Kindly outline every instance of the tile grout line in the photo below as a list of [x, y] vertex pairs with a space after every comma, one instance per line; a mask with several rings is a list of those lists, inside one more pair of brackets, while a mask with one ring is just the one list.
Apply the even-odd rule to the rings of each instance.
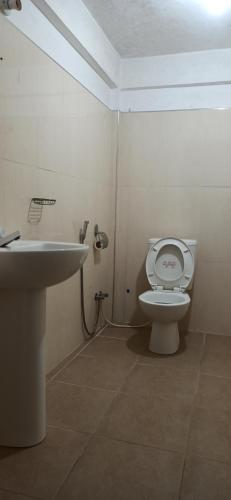
[[[110, 411], [112, 405], [117, 395], [124, 393], [121, 390], [127, 379], [130, 375], [136, 366], [139, 366], [139, 360], [141, 356], [137, 355], [135, 360], [118, 389], [114, 391], [110, 389], [110, 392], [114, 393], [114, 396], [104, 414], [100, 419], [95, 431], [91, 434], [84, 447], [81, 454], [77, 459], [71, 468], [55, 496], [55, 499], [61, 489], [64, 485], [67, 480], [73, 469], [78, 463], [82, 458], [87, 450], [93, 438], [95, 437], [107, 439], [112, 441], [116, 441], [133, 445], [145, 448], [149, 448], [158, 450], [164, 452], [168, 452], [177, 454], [184, 458], [184, 462], [182, 472], [181, 482], [180, 486], [179, 495], [181, 494], [181, 486], [183, 479], [184, 470], [186, 457], [178, 450], [170, 450], [153, 446], [143, 444], [131, 441], [123, 440], [110, 437], [99, 434], [97, 436], [97, 432], [103, 420], [107, 415]], [[198, 370], [197, 386], [194, 393], [193, 400], [194, 400], [198, 390], [199, 381], [200, 373], [200, 367]], [[68, 362], [68, 365], [81, 354], [82, 350], [81, 352], [76, 354], [73, 359]], [[90, 389], [109, 391], [108, 389], [100, 388], [94, 388], [89, 386]], [[123, 341], [122, 339], [116, 339], [111, 337], [108, 339]], [[65, 369], [66, 365], [56, 374], [56, 376], [63, 370]], [[204, 342], [201, 358], [204, 351]], [[67, 385], [77, 385], [75, 384], [71, 384], [67, 383]], [[65, 382], [59, 381], [58, 382], [66, 384]], [[194, 405], [192, 402], [192, 412]], [[83, 350], [90, 344], [88, 343]], [[74, 430], [65, 428], [65, 430]], [[188, 429], [188, 433], [187, 437], [189, 437], [189, 431]], [[184, 370], [178, 369], [179, 372]], [[96, 356], [88, 356], [94, 358]], [[147, 366], [151, 367], [151, 365], [143, 365]], [[102, 336], [100, 337], [107, 338], [109, 337], [105, 337]], [[95, 341], [95, 337], [92, 341]], [[82, 385], [77, 387], [83, 387]], [[189, 428], [190, 430], [190, 422], [189, 424]]]
[[185, 472], [186, 464], [186, 456], [184, 455], [183, 459], [183, 463], [181, 475], [180, 479], [179, 486], [178, 500], [181, 500], [181, 496], [183, 487], [183, 481]]
[[166, 448], [162, 448], [151, 445], [142, 444], [134, 441], [129, 441], [111, 437], [107, 437], [101, 434], [97, 435], [95, 430], [95, 432], [90, 435], [89, 439], [84, 447], [83, 451], [79, 457], [77, 459], [73, 465], [62, 483], [62, 484], [55, 495], [54, 500], [56, 499], [62, 488], [63, 487], [74, 468], [83, 457], [89, 446], [94, 438], [101, 440], [105, 439], [104, 440], [113, 442], [117, 442], [123, 444], [125, 443], [129, 445], [136, 446], [140, 448], [151, 449], [159, 451], [165, 453], [165, 452], [169, 453], [173, 455], [182, 456], [181, 452], [178, 450], [174, 450]]
[[231, 377], [215, 374], [213, 372], [209, 371], [205, 371], [201, 370], [201, 375], [203, 375], [219, 379], [226, 379], [224, 380], [230, 381]]
[[[143, 366], [152, 369], [158, 368], [159, 369], [167, 369], [161, 366], [155, 367], [150, 364], [145, 364], [143, 365], [139, 363], [140, 355], [137, 355], [135, 360], [125, 377], [118, 388], [114, 390], [101, 387], [95, 387], [91, 386], [83, 385], [57, 380], [57, 383], [86, 389], [103, 391], [115, 394], [111, 401], [109, 406], [105, 413], [100, 420], [96, 429], [94, 433], [96, 433], [103, 419], [107, 414], [110, 410], [112, 404], [116, 397], [120, 394], [128, 394], [128, 391], [121, 390], [129, 376], [136, 366]], [[180, 372], [186, 371], [184, 369], [180, 369], [173, 367], [171, 368]], [[94, 356], [87, 356], [93, 359], [96, 357]], [[165, 399], [166, 395], [159, 396]], [[74, 359], [77, 358], [80, 353], [78, 353]], [[195, 373], [195, 369], [193, 370], [186, 370], [191, 371]], [[66, 429], [74, 431], [73, 429], [65, 428]], [[91, 340], [93, 342], [96, 338]], [[103, 337], [106, 338], [108, 337]], [[138, 444], [140, 443], [135, 443]]]
[[94, 434], [90, 435], [89, 434], [89, 438], [86, 442], [86, 444], [87, 445], [83, 446], [82, 452], [75, 461], [68, 472], [67, 473], [64, 479], [54, 495], [53, 500], [55, 500], [59, 494], [61, 490], [65, 484], [73, 470], [78, 463], [82, 458], [83, 457], [88, 446], [94, 435]]
[[69, 386], [73, 386], [79, 388], [88, 389], [98, 391], [102, 391], [106, 392], [113, 393], [113, 394], [118, 392], [118, 389], [112, 389], [101, 387], [92, 386], [86, 385], [81, 385], [76, 383], [68, 382], [60, 380], [55, 381], [59, 384], [61, 384]]
[[33, 496], [28, 495], [22, 492], [19, 492], [14, 490], [8, 489], [1, 487], [0, 490], [0, 492], [4, 492], [9, 494], [13, 494], [17, 496], [15, 499], [16, 500], [21, 497], [23, 496], [26, 500], [41, 500], [41, 497]]
[[[115, 438], [101, 434], [97, 434], [97, 431], [102, 421], [109, 412], [114, 401], [117, 395], [125, 393], [121, 390], [135, 367], [140, 365], [139, 360], [140, 356], [137, 355], [120, 385], [116, 391], [99, 387], [81, 386], [77, 387], [85, 387], [92, 389], [111, 392], [114, 393], [113, 397], [109, 405], [104, 414], [100, 419], [98, 425], [93, 433], [89, 433], [81, 431], [74, 431], [84, 434], [88, 434], [89, 438], [83, 447], [82, 452], [70, 469], [58, 490], [57, 491], [54, 498], [56, 498], [60, 491], [63, 487], [74, 467], [78, 465], [79, 461], [82, 460], [90, 445], [94, 438], [104, 439], [110, 441], [116, 441], [121, 443], [125, 443], [142, 448], [149, 448], [164, 452], [175, 453], [183, 459], [182, 469], [179, 482], [178, 496], [176, 497], [180, 500], [182, 493], [182, 489], [185, 471], [191, 424], [192, 414], [195, 407], [195, 403], [199, 388], [200, 376], [204, 374], [201, 370], [201, 366], [205, 351], [206, 341], [206, 334], [205, 336], [201, 348], [199, 365], [196, 371], [196, 382], [192, 397], [192, 407], [189, 413], [189, 421], [188, 430], [186, 438], [186, 446], [185, 451], [174, 450], [170, 450], [163, 448], [144, 444], [137, 442], [120, 439]], [[217, 459], [213, 459], [214, 462], [219, 462], [225, 464], [228, 462]], [[75, 384], [68, 383], [61, 381], [57, 381], [60, 383], [77, 386]], [[172, 367], [175, 370], [179, 372], [183, 371], [183, 370]], [[206, 458], [202, 455], [194, 453], [194, 455]], [[147, 367], [154, 368], [152, 365], [143, 365]], [[74, 430], [72, 429], [65, 428], [65, 430]], [[109, 338], [113, 340], [122, 340], [120, 339], [115, 339]], [[95, 358], [95, 356], [87, 356], [89, 357]], [[95, 337], [92, 341], [96, 341]], [[160, 369], [164, 367], [159, 366]], [[77, 358], [78, 354], [74, 357]], [[65, 367], [61, 368], [65, 370]], [[28, 497], [28, 499], [32, 497]]]
[[[80, 356], [91, 358], [97, 358], [95, 357], [97, 356], [93, 355], [82, 354], [82, 352], [98, 338], [99, 340], [100, 338], [107, 339], [109, 342], [111, 339], [117, 341], [124, 342], [122, 339], [114, 338], [109, 337], [99, 334], [94, 336], [94, 337], [78, 348], [77, 349], [77, 353], [75, 349], [75, 351], [67, 356], [66, 361], [65, 363], [65, 360], [60, 363], [57, 368], [54, 368], [54, 374], [49, 376], [48, 372], [46, 383], [46, 385], [50, 384], [59, 374], [71, 364], [74, 360]], [[51, 372], [52, 373], [53, 369]]]
[[178, 450], [176, 450], [165, 448], [161, 448], [156, 446], [144, 444], [134, 441], [122, 440], [122, 439], [105, 436], [100, 434], [96, 434], [96, 431], [90, 435], [88, 440], [81, 454], [77, 459], [73, 465], [62, 483], [60, 487], [55, 495], [54, 500], [56, 499], [62, 488], [68, 479], [71, 473], [78, 463], [84, 456], [84, 455], [88, 448], [94, 438], [101, 440], [103, 440], [120, 443], [123, 444], [127, 444], [132, 446], [136, 446], [140, 448], [150, 449], [165, 453], [169, 453], [173, 455], [176, 455], [180, 457], [183, 457], [182, 453]]
[[200, 380], [201, 374], [201, 362], [204, 354], [205, 344], [206, 339], [205, 337], [204, 341], [200, 362], [197, 375], [197, 381], [193, 398], [191, 411], [190, 414], [190, 419], [186, 445], [185, 454], [187, 455], [189, 443], [190, 431], [192, 420], [192, 416], [195, 408], [195, 404], [198, 393]]
[[[102, 335], [101, 333], [100, 338], [108, 339], [117, 340], [123, 342], [127, 342], [130, 338], [128, 337], [124, 338], [108, 335]], [[108, 327], [109, 329], [111, 328], [109, 327]], [[122, 326], [121, 328], [123, 328]]]
[[204, 455], [200, 453], [196, 452], [193, 452], [191, 456], [194, 457], [198, 457], [202, 459], [207, 461], [221, 464], [225, 465], [229, 465], [227, 466], [231, 467], [231, 459], [230, 461], [228, 460], [222, 459], [218, 457], [212, 458], [208, 455]]
[[190, 432], [192, 420], [192, 417], [195, 405], [195, 400], [198, 393], [199, 383], [200, 379], [201, 363], [204, 353], [206, 337], [204, 336], [202, 347], [202, 349], [199, 366], [198, 368], [197, 381], [193, 398], [189, 421], [188, 431], [186, 441], [186, 445], [184, 455], [184, 460], [182, 470], [181, 479], [180, 483], [179, 490], [178, 500], [180, 500], [182, 492], [184, 476], [186, 464], [187, 454], [188, 456], [188, 451], [190, 436]]
[[106, 417], [110, 410], [113, 403], [116, 398], [121, 392], [121, 388], [130, 374], [134, 368], [136, 364], [136, 360], [132, 365], [128, 371], [128, 372], [123, 381], [115, 392], [114, 395], [114, 396], [111, 401], [109, 406], [102, 417], [101, 417], [97, 426], [95, 430], [94, 435], [96, 434], [99, 427], [100, 427], [101, 423], [105, 417]]
[[186, 464], [186, 462], [188, 455], [190, 437], [192, 418], [195, 407], [195, 403], [198, 392], [201, 374], [201, 365], [205, 350], [206, 343], [206, 339], [207, 335], [205, 334], [203, 341], [201, 354], [200, 361], [198, 369], [197, 382], [194, 393], [190, 415], [188, 430], [184, 455], [184, 461], [183, 465], [181, 478], [179, 490], [178, 500], [182, 499], [181, 498], [182, 493], [184, 476]]
[[[77, 459], [68, 473], [59, 489], [54, 498], [54, 500], [56, 499], [58, 495], [62, 488], [65, 484], [74, 468], [78, 463], [82, 457], [83, 457], [89, 446], [94, 437], [97, 436], [97, 430], [99, 427], [102, 421], [105, 417], [109, 411], [112, 405], [112, 404], [119, 392], [121, 385], [117, 391], [115, 391], [114, 396], [111, 401], [108, 408], [107, 409], [100, 419], [97, 426], [95, 430], [91, 435], [90, 433], [90, 437], [85, 446], [82, 453], [81, 454]], [[129, 371], [129, 374], [126, 376], [128, 376], [135, 365], [135, 363], [134, 363]]]
[[[77, 352], [75, 351], [69, 355], [67, 356], [66, 363], [64, 359], [64, 361], [60, 363], [60, 366], [63, 362], [63, 364], [59, 369], [59, 365], [55, 370], [55, 373], [52, 375], [47, 379], [46, 384], [47, 385], [51, 382], [65, 369], [79, 356], [83, 353], [86, 348], [94, 342], [97, 337], [97, 335], [90, 339], [83, 344], [82, 347], [77, 348]], [[95, 356], [90, 356], [85, 354], [83, 356], [91, 358], [95, 358]], [[49, 373], [48, 376], [49, 377]]]
[[94, 436], [118, 442], [125, 443], [151, 449], [155, 449], [159, 451], [173, 453], [180, 455], [178, 456], [183, 456], [181, 451], [179, 450], [171, 450], [167, 448], [163, 448], [157, 447], [153, 445], [149, 445], [142, 443], [116, 438], [114, 438], [110, 436], [106, 436], [103, 434], [97, 434], [97, 432], [100, 426], [103, 419], [107, 416], [116, 397], [121, 394], [128, 394], [128, 392], [124, 391], [121, 390], [126, 382], [126, 381], [136, 366], [139, 366], [139, 355], [137, 355], [136, 359], [127, 374], [123, 381], [116, 392], [115, 393], [114, 397], [105, 413], [100, 420], [98, 425], [93, 435]]
[[176, 366], [169, 366], [167, 367], [162, 364], [158, 364], [154, 365], [154, 363], [146, 363], [138, 361], [137, 364], [137, 365], [145, 368], [160, 369], [169, 370], [169, 371], [173, 370], [178, 372], [181, 373], [186, 371], [187, 372], [195, 373], [198, 371], [198, 367], [188, 368], [180, 368]]
[[125, 439], [115, 438], [117, 437], [106, 436], [102, 434], [96, 434], [96, 436], [94, 437], [107, 440], [115, 442], [124, 443], [128, 444], [142, 448], [152, 449], [157, 450], [162, 452], [166, 452], [179, 455], [179, 456], [183, 457], [183, 455], [182, 451], [174, 449], [164, 448], [159, 447], [151, 444], [146, 444], [135, 441], [129, 441]]
[[89, 435], [90, 437], [92, 434], [92, 433], [87, 431], [81, 430], [81, 431], [73, 429], [73, 428], [62, 426], [52, 424], [48, 424], [47, 427], [48, 428], [59, 430], [65, 431], [77, 434]]
[[[109, 411], [116, 397], [119, 393], [120, 389], [124, 382], [125, 381], [123, 381], [118, 390], [114, 392], [114, 396], [111, 401], [108, 408], [107, 408], [105, 412], [100, 419], [97, 426], [95, 430], [92, 434], [91, 433], [89, 439], [86, 444], [86, 445], [83, 449], [83, 451], [79, 457], [77, 459], [68, 473], [59, 489], [55, 495], [54, 500], [58, 495], [71, 473], [74, 468], [82, 458], [87, 450], [90, 444], [90, 443], [95, 436], [97, 436], [97, 431], [102, 421], [105, 417]], [[136, 363], [136, 361], [135, 361], [129, 371], [126, 377], [127, 378], [134, 367]]]

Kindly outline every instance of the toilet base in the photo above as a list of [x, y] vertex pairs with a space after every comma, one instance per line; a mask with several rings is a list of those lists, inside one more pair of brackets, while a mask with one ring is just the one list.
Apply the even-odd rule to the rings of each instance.
[[159, 354], [163, 354], [167, 355], [170, 354], [174, 354], [178, 349], [180, 344], [180, 340], [178, 326], [177, 322], [165, 323], [155, 322], [155, 320], [152, 324], [152, 328], [149, 345], [149, 351]]

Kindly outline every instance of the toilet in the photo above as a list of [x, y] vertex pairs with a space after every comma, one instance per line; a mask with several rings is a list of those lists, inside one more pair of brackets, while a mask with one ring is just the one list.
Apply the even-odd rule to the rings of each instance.
[[194, 274], [196, 248], [197, 244], [196, 240], [178, 239], [169, 237], [160, 239], [149, 239], [149, 250], [146, 259], [146, 272], [148, 280], [151, 286], [151, 290], [146, 291], [139, 296], [139, 300], [141, 308], [146, 315], [152, 320], [152, 328], [149, 345], [150, 351], [160, 354], [173, 354], [179, 349], [180, 340], [178, 326], [178, 321], [184, 317], [189, 307], [191, 299], [186, 291], [192, 289], [193, 278]]

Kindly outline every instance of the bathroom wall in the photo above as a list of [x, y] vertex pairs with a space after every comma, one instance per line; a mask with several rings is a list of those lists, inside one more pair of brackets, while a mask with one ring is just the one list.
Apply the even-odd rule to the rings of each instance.
[[[0, 224], [9, 232], [20, 227], [23, 238], [78, 241], [79, 230], [84, 219], [90, 220], [87, 240], [91, 248], [85, 267], [85, 289], [87, 313], [91, 326], [94, 315], [94, 292], [102, 288], [110, 293], [106, 311], [110, 314], [112, 303], [116, 154], [117, 117], [14, 28], [4, 17], [0, 16], [0, 80]], [[137, 301], [137, 295], [149, 287], [144, 268], [148, 238], [171, 235], [182, 238], [198, 238], [198, 254], [192, 306], [186, 326], [192, 330], [231, 335], [229, 312], [230, 308], [229, 289], [231, 278], [231, 171], [230, 110], [202, 110], [197, 111], [134, 113], [120, 113], [116, 243], [116, 294], [114, 308], [114, 319], [139, 321], [143, 319]], [[47, 310], [47, 370], [53, 368], [83, 341], [81, 323], [79, 273], [65, 283], [48, 289]], [[34, 196], [57, 198], [56, 206], [44, 208], [41, 222], [36, 226], [28, 223], [27, 217], [30, 200]], [[109, 234], [110, 248], [97, 256], [92, 250], [94, 223], [97, 223]]]
[[[90, 252], [85, 265], [85, 279], [87, 315], [91, 326], [94, 315], [94, 292], [102, 288], [110, 293], [107, 309], [109, 314], [111, 307], [113, 272], [114, 204], [115, 196], [115, 166], [116, 116], [99, 102], [62, 69], [52, 61], [12, 26], [4, 17], [0, 15], [0, 56], [4, 59], [0, 63], [0, 224], [9, 232], [20, 228], [24, 239], [42, 239], [77, 242], [80, 228], [84, 219], [90, 219], [87, 241], [90, 245]], [[49, 289], [47, 295], [47, 370], [53, 368], [83, 341], [80, 310], [80, 277], [79, 273], [65, 283]], [[28, 224], [27, 218], [30, 199], [34, 196], [54, 198], [58, 200], [54, 207], [45, 207], [43, 213], [41, 222], [37, 225]], [[108, 249], [97, 255], [92, 250], [94, 223], [109, 234], [110, 244]]]
[[220, 334], [231, 335], [230, 309], [231, 259], [231, 143], [230, 137], [231, 123], [231, 110], [203, 110], [198, 111], [134, 113], [120, 114], [120, 136], [117, 232], [115, 319], [120, 320], [142, 320], [137, 301], [137, 294], [149, 288], [144, 269], [148, 238], [174, 236], [181, 238], [196, 238], [198, 242], [197, 264], [191, 313], [185, 326], [193, 330]]

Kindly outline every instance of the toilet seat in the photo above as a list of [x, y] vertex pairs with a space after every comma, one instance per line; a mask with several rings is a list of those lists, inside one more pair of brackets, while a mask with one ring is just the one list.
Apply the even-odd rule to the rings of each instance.
[[194, 258], [188, 246], [181, 240], [174, 238], [164, 238], [159, 240], [150, 247], [146, 260], [146, 272], [148, 280], [153, 290], [166, 290], [178, 292], [184, 292], [189, 286], [192, 280], [194, 271]]
[[151, 305], [160, 306], [166, 308], [173, 308], [177, 306], [183, 305], [190, 302], [190, 296], [186, 293], [176, 292], [172, 292], [164, 290], [148, 290], [139, 296], [140, 301]]

